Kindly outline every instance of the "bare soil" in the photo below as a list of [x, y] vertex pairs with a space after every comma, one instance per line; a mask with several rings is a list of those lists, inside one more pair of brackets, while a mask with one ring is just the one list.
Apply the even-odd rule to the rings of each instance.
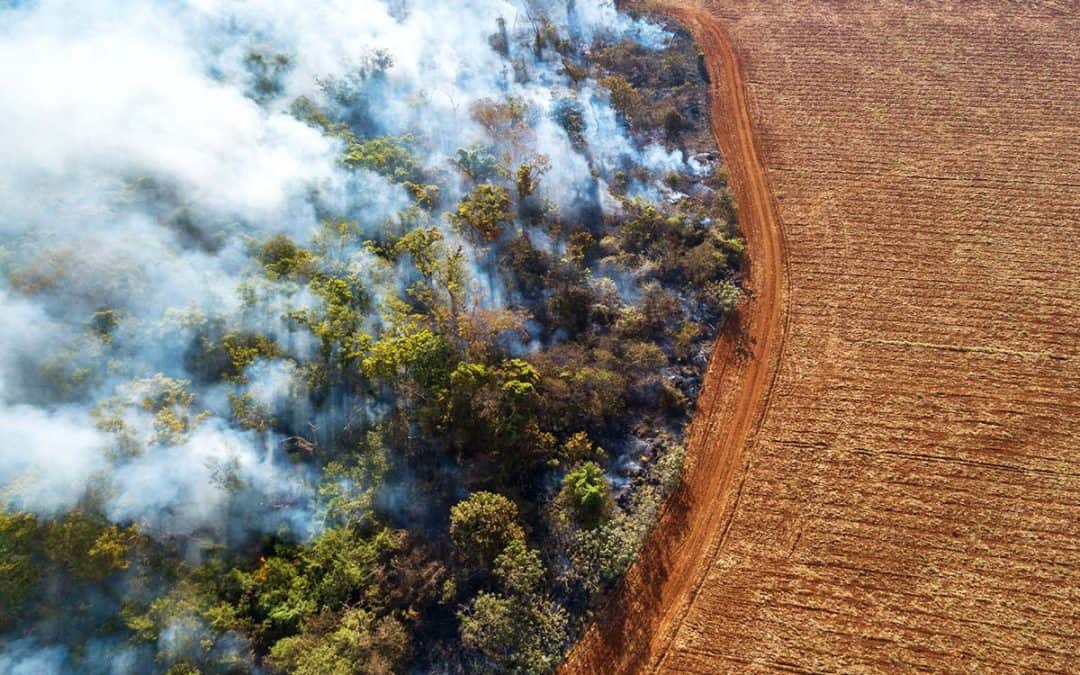
[[892, 671], [899, 670], [1067, 671], [1080, 665], [1080, 41], [1080, 8], [1073, 2], [756, 0], [663, 0], [664, 9], [692, 30], [707, 58], [714, 132], [729, 169], [751, 262], [740, 330], [728, 330], [718, 345], [691, 433], [686, 479], [622, 587], [567, 660], [566, 672]]

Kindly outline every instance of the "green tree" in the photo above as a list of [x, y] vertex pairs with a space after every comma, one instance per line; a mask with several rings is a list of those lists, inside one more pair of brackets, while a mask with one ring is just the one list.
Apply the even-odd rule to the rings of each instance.
[[481, 654], [496, 671], [514, 673], [552, 673], [560, 662], [561, 651], [567, 640], [567, 618], [564, 610], [555, 606], [548, 599], [536, 594], [522, 598], [485, 592], [480, 592], [459, 615], [459, 633], [464, 646]]
[[371, 337], [362, 330], [363, 321], [370, 308], [370, 298], [358, 279], [353, 276], [341, 277], [332, 276], [313, 279], [310, 284], [311, 291], [323, 301], [321, 309], [311, 308], [290, 312], [288, 316], [310, 330], [321, 341], [321, 354], [328, 362], [340, 367], [347, 367], [365, 355], [370, 345]]
[[243, 380], [245, 369], [259, 359], [273, 359], [279, 355], [280, 351], [274, 339], [263, 335], [249, 332], [237, 332], [226, 334], [222, 341], [222, 348], [228, 357], [229, 365], [227, 369], [223, 374], [227, 379], [238, 380]]
[[467, 238], [478, 244], [485, 244], [497, 240], [502, 234], [504, 230], [514, 219], [509, 189], [489, 183], [485, 183], [478, 186], [468, 195], [463, 200], [456, 211], [450, 217]]
[[274, 279], [288, 279], [305, 278], [313, 272], [314, 256], [308, 251], [299, 246], [285, 235], [277, 235], [264, 243], [259, 253], [259, 258], [265, 268], [267, 275]]
[[583, 527], [594, 528], [609, 514], [612, 507], [611, 488], [602, 468], [594, 462], [586, 462], [577, 468], [571, 471], [564, 477], [560, 497], [571, 507], [577, 523]]
[[506, 546], [500, 554], [495, 558], [493, 571], [500, 581], [504, 589], [509, 593], [523, 596], [538, 591], [544, 576], [544, 570], [539, 551], [528, 546], [523, 539], [513, 539]]
[[620, 75], [610, 75], [600, 79], [599, 83], [609, 90], [611, 101], [616, 110], [632, 122], [636, 122], [642, 116], [642, 107], [645, 101], [644, 96], [628, 81]]
[[[363, 359], [362, 368], [365, 375], [372, 379], [384, 381], [417, 398], [437, 397], [449, 383], [451, 363], [451, 348], [445, 338], [423, 327], [417, 331], [398, 336], [386, 336], [371, 345], [370, 355]], [[407, 390], [402, 388], [411, 383], [417, 386]]]
[[129, 564], [129, 553], [136, 537], [134, 527], [124, 528], [109, 524], [102, 518], [74, 511], [48, 525], [45, 540], [45, 553], [51, 559], [62, 564], [75, 579], [83, 581], [100, 582], [113, 573], [127, 568]]
[[449, 250], [445, 243], [443, 235], [438, 229], [421, 227], [409, 231], [399, 238], [392, 247], [395, 258], [406, 254], [423, 278], [408, 287], [407, 294], [417, 308], [427, 313], [443, 334], [452, 335], [456, 333], [466, 296], [468, 277], [465, 267], [465, 255], [462, 249]]
[[450, 519], [450, 537], [459, 555], [475, 568], [490, 569], [495, 559], [512, 541], [524, 539], [524, 532], [517, 521], [518, 509], [514, 502], [502, 495], [484, 491], [474, 493], [451, 508]]
[[458, 148], [455, 162], [460, 169], [473, 180], [482, 180], [490, 177], [498, 172], [499, 166], [497, 158], [479, 146], [474, 146], [470, 148]]
[[278, 669], [299, 675], [381, 675], [399, 672], [408, 653], [409, 635], [401, 622], [390, 616], [379, 617], [360, 607], [352, 607], [339, 614], [324, 614], [309, 622], [303, 634], [279, 640], [272, 648], [268, 660]]
[[414, 139], [405, 135], [404, 137], [382, 137], [351, 143], [348, 147], [344, 162], [347, 166], [355, 168], [365, 168], [380, 174], [394, 183], [419, 182], [423, 174], [421, 166], [409, 148]]
[[495, 366], [469, 362], [460, 363], [451, 375], [446, 423], [454, 442], [465, 457], [481, 452], [497, 461], [499, 470], [498, 479], [523, 473], [555, 451], [556, 439], [540, 427], [542, 407], [538, 386], [541, 379], [537, 370], [529, 363], [521, 359], [509, 359]]
[[34, 516], [27, 513], [0, 513], [0, 625], [6, 624], [14, 618], [23, 600], [31, 594], [41, 575], [40, 560], [41, 546], [39, 526]]

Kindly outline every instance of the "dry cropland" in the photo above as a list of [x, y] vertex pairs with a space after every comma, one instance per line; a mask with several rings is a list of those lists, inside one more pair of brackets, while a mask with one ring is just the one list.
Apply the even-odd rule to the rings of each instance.
[[686, 477], [628, 579], [569, 657], [566, 672], [928, 671], [1003, 672], [1080, 670], [1080, 4], [1074, 1], [664, 0], [660, 8], [694, 32], [709, 70], [714, 128], [731, 175], [750, 258], [747, 279], [752, 294], [738, 324], [720, 339], [692, 432]]

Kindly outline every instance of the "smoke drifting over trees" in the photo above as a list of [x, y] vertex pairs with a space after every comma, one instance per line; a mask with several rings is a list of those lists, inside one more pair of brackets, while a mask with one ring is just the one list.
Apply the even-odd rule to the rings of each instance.
[[[0, 1], [0, 379], [0, 631], [0, 672], [519, 670], [552, 670], [595, 597], [624, 571], [678, 465], [680, 435], [717, 327], [737, 302], [738, 241], [724, 181], [703, 131], [703, 86], [686, 36], [620, 12], [608, 0], [105, 1]], [[677, 120], [660, 104], [647, 112], [649, 97], [678, 102]], [[454, 532], [491, 544], [482, 556]], [[651, 58], [662, 66], [628, 70]]]

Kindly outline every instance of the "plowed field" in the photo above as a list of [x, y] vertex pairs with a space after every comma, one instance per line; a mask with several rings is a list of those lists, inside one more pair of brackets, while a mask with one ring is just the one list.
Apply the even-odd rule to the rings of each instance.
[[1080, 666], [1080, 9], [1076, 2], [943, 2], [759, 0], [666, 1], [668, 11], [693, 30], [705, 54], [712, 82], [714, 128], [732, 177], [751, 259], [742, 330], [722, 337], [693, 428], [686, 480], [622, 589], [568, 659], [568, 672], [652, 671], [713, 673], [718, 671], [1077, 670]]

